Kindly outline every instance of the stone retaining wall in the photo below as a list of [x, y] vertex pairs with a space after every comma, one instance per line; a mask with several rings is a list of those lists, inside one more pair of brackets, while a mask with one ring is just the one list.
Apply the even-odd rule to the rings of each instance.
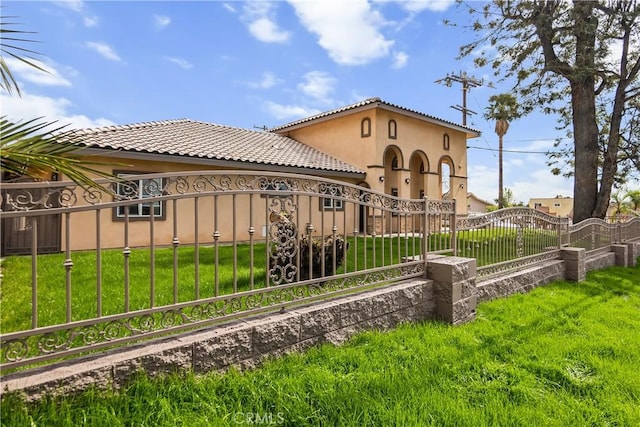
[[254, 367], [267, 358], [302, 350], [325, 342], [339, 344], [360, 331], [371, 329], [386, 330], [404, 322], [416, 322], [435, 317], [436, 304], [432, 281], [421, 279], [310, 306], [293, 309], [282, 313], [256, 317], [203, 331], [129, 347], [118, 351], [105, 352], [101, 356], [63, 362], [43, 368], [9, 375], [2, 378], [0, 393], [21, 389], [28, 400], [36, 399], [45, 394], [76, 393], [93, 386], [100, 388], [119, 387], [127, 383], [139, 371], [144, 371], [151, 376], [168, 373], [192, 371], [196, 373], [227, 369], [231, 366], [242, 368]]
[[36, 399], [45, 394], [76, 393], [93, 386], [100, 388], [118, 388], [130, 381], [137, 372], [144, 371], [151, 376], [168, 373], [189, 371], [200, 373], [226, 369], [230, 367], [251, 368], [268, 358], [303, 350], [321, 343], [340, 344], [356, 333], [372, 329], [386, 330], [404, 322], [416, 322], [436, 318], [455, 325], [475, 320], [477, 302], [529, 291], [536, 287], [561, 279], [579, 282], [585, 278], [586, 271], [615, 265], [634, 266], [640, 253], [640, 242], [612, 246], [612, 252], [596, 253], [589, 257], [583, 248], [562, 248], [560, 260], [548, 261], [476, 283], [476, 259], [456, 257], [429, 256], [427, 266], [427, 277], [304, 307], [299, 307], [282, 313], [260, 316], [201, 331], [106, 352], [92, 358], [76, 359], [33, 370], [3, 376], [0, 381], [0, 397], [8, 391], [20, 390], [28, 400]]
[[565, 273], [564, 262], [561, 260], [553, 260], [544, 262], [536, 265], [510, 274], [488, 279], [478, 283], [477, 289], [478, 301], [481, 302], [511, 295], [517, 293], [526, 293], [537, 287], [555, 281], [565, 279]]

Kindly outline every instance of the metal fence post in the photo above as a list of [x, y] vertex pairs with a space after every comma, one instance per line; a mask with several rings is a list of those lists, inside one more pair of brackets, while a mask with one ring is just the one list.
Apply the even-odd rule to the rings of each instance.
[[452, 199], [453, 203], [453, 212], [450, 217], [450, 223], [451, 245], [453, 256], [457, 256], [457, 238], [456, 234], [457, 210], [456, 199]]

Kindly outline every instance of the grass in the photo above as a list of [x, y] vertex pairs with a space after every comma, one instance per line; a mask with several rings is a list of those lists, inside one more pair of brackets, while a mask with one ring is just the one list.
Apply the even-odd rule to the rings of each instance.
[[[2, 264], [3, 276], [0, 295], [2, 334], [31, 328], [31, 256], [14, 256], [5, 258]], [[66, 317], [65, 254], [38, 255], [38, 327], [65, 323]], [[71, 307], [72, 321], [95, 318], [98, 313], [96, 251], [79, 251], [72, 253], [73, 266], [71, 270]], [[101, 254], [102, 283], [101, 292], [103, 316], [124, 312], [125, 304], [124, 269], [124, 257], [121, 250], [103, 250]], [[150, 249], [132, 249], [130, 257], [129, 311], [139, 310], [151, 307]], [[171, 305], [174, 301], [173, 272], [173, 248], [164, 248], [155, 250], [154, 306]], [[177, 302], [192, 301], [196, 299], [195, 275], [195, 250], [193, 246], [182, 246], [178, 251]], [[215, 255], [213, 246], [200, 247], [199, 256], [199, 298], [215, 297]], [[357, 245], [353, 237], [349, 237], [350, 248], [347, 254], [346, 271], [351, 272], [374, 267], [373, 257], [374, 246], [371, 238], [366, 238], [367, 263], [365, 267], [365, 237], [359, 237]], [[232, 293], [234, 278], [233, 247], [220, 245], [218, 249], [219, 296]], [[237, 291], [250, 290], [250, 245], [240, 243], [237, 247]], [[384, 253], [382, 239], [377, 238], [375, 248], [375, 266], [389, 265], [398, 263], [398, 240], [384, 239]], [[265, 286], [266, 251], [264, 243], [254, 244], [254, 288], [261, 288]], [[401, 239], [400, 257], [413, 254], [413, 241]], [[416, 239], [416, 252], [421, 243]], [[345, 271], [344, 265], [336, 273]], [[354, 261], [357, 247], [357, 265]]]
[[280, 425], [377, 426], [517, 426], [534, 425], [557, 426], [635, 426], [640, 417], [640, 268], [613, 268], [590, 273], [583, 283], [558, 282], [539, 288], [530, 293], [480, 304], [476, 322], [457, 327], [432, 322], [416, 325], [405, 325], [391, 332], [368, 332], [356, 336], [341, 348], [326, 345], [268, 362], [254, 371], [166, 377], [151, 379], [142, 376], [118, 392], [91, 391], [75, 396], [51, 397], [34, 404], [26, 404], [12, 393], [1, 402], [2, 426], [75, 426], [196, 426], [257, 424], [256, 419]]

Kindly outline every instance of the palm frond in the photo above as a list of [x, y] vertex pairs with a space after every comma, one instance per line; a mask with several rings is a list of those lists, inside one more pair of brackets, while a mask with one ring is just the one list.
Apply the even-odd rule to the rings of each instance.
[[87, 160], [74, 154], [80, 147], [74, 132], [59, 133], [67, 126], [55, 126], [55, 122], [46, 122], [39, 118], [17, 123], [13, 123], [4, 116], [0, 118], [0, 171], [17, 175], [39, 178], [52, 172], [62, 174], [84, 188], [96, 188], [107, 192], [111, 192], [110, 186], [105, 187], [95, 182], [91, 175], [101, 178], [107, 178], [112, 181], [116, 179], [113, 175], [96, 169], [95, 166], [114, 164]]
[[0, 88], [6, 90], [10, 95], [14, 92], [21, 97], [21, 91], [17, 82], [14, 77], [5, 60], [6, 56], [11, 57], [41, 71], [48, 73], [48, 71], [35, 63], [35, 59], [30, 57], [25, 57], [24, 54], [39, 55], [39, 53], [30, 49], [21, 46], [30, 43], [38, 43], [38, 41], [22, 37], [23, 35], [34, 34], [34, 32], [10, 29], [8, 26], [18, 24], [13, 22], [7, 22], [6, 19], [11, 17], [2, 16], [0, 19], [0, 50], [3, 54], [0, 57]]

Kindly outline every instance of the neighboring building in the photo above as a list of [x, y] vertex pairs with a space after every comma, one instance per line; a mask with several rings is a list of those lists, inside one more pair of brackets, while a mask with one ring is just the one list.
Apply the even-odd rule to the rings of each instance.
[[479, 198], [473, 193], [469, 192], [467, 195], [467, 207], [469, 215], [474, 215], [486, 213], [488, 208], [491, 206], [496, 206], [492, 203]]
[[528, 205], [531, 208], [538, 210], [557, 217], [567, 217], [571, 218], [573, 215], [573, 197], [559, 195], [553, 198], [531, 198]]
[[[311, 175], [338, 180], [405, 198], [442, 199], [443, 174], [448, 175], [454, 197], [460, 198], [458, 212], [466, 213], [467, 156], [465, 139], [480, 135], [477, 131], [373, 98], [275, 128], [268, 132], [250, 130], [183, 119], [87, 129], [73, 131], [78, 144], [83, 147], [78, 153], [90, 156], [92, 161], [105, 163], [95, 168], [111, 174], [167, 173], [206, 170], [236, 170], [282, 172]], [[175, 206], [170, 203], [141, 203], [128, 209], [130, 246], [148, 245], [150, 215], [154, 212], [155, 240], [161, 244], [172, 241], [172, 216], [175, 211], [192, 223], [195, 214], [202, 223], [197, 237], [186, 222], [180, 229], [182, 243], [211, 241], [213, 229], [232, 230], [233, 215], [218, 215], [214, 226], [213, 201], [207, 198], [194, 208], [193, 201], [179, 200]], [[72, 214], [68, 244], [73, 249], [91, 249], [96, 247], [96, 212], [87, 211]], [[99, 215], [102, 248], [123, 246], [124, 208], [114, 208], [111, 215]], [[369, 223], [362, 220], [373, 216], [363, 206], [358, 213], [352, 208], [338, 211], [339, 222], [361, 230], [366, 222], [367, 232], [378, 229], [394, 232], [395, 223], [379, 224], [375, 214]], [[299, 209], [316, 223], [328, 221], [321, 214], [327, 206], [311, 206]], [[234, 208], [238, 221], [249, 215], [248, 200], [239, 197]], [[59, 235], [66, 236], [66, 224], [58, 217], [58, 224], [48, 228], [60, 230]], [[264, 219], [265, 205], [253, 208], [254, 218]], [[64, 250], [68, 243], [57, 237], [50, 247]], [[234, 237], [240, 240], [249, 238], [244, 228]], [[3, 236], [16, 228], [3, 226]], [[221, 202], [220, 211], [233, 208]], [[222, 235], [220, 241], [233, 240], [230, 236]], [[7, 243], [3, 239], [3, 249], [7, 251]], [[355, 225], [356, 216], [361, 223]]]

